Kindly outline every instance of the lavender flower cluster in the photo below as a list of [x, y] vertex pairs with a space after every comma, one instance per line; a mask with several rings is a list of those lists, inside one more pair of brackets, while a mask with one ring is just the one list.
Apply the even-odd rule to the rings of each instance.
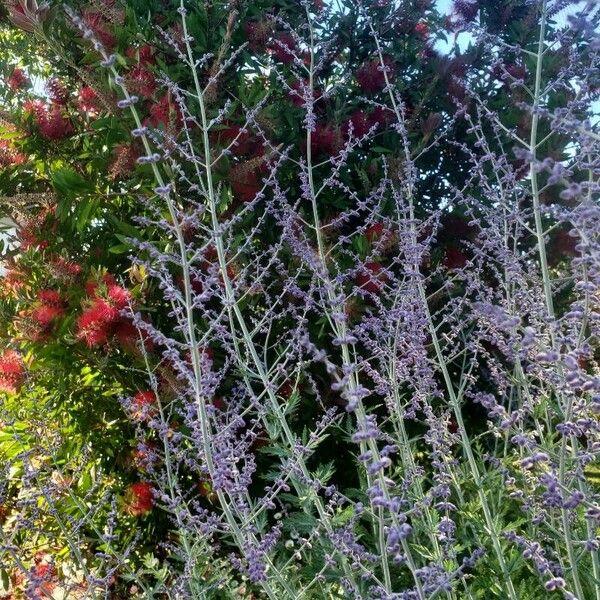
[[[141, 413], [133, 398], [122, 398], [123, 408], [138, 425], [139, 447], [154, 503], [170, 520], [173, 536], [162, 542], [164, 559], [128, 575], [143, 598], [366, 598], [392, 600], [484, 598], [531, 598], [600, 599], [600, 488], [590, 478], [600, 454], [600, 378], [598, 346], [600, 319], [600, 137], [591, 118], [600, 87], [600, 43], [590, 2], [561, 30], [547, 24], [569, 1], [536, 0], [531, 3], [538, 39], [534, 46], [510, 47], [515, 63], [533, 65], [531, 76], [521, 77], [498, 60], [504, 86], [513, 90], [524, 118], [517, 128], [464, 81], [464, 95], [419, 144], [409, 135], [410, 112], [394, 80], [370, 3], [356, 3], [361, 23], [377, 46], [377, 73], [383, 80], [380, 97], [362, 97], [363, 103], [385, 115], [385, 127], [396, 136], [398, 155], [380, 154], [378, 179], [362, 189], [349, 184], [348, 174], [376, 143], [380, 125], [350, 125], [342, 143], [326, 156], [318, 150], [324, 134], [317, 120], [319, 104], [336, 95], [336, 86], [318, 91], [316, 83], [333, 58], [311, 2], [305, 2], [302, 26], [277, 23], [291, 41], [279, 44], [287, 65], [270, 64], [283, 91], [296, 97], [304, 112], [302, 151], [272, 141], [260, 103], [245, 108], [245, 123], [224, 148], [214, 143], [233, 111], [232, 104], [214, 105], [215, 92], [243, 51], [227, 47], [221, 56], [195, 56], [186, 3], [180, 4], [181, 37], [161, 33], [195, 83], [189, 90], [166, 78], [164, 82], [181, 117], [181, 130], [145, 126], [116, 59], [95, 39], [103, 64], [121, 95], [118, 107], [131, 115], [145, 154], [139, 160], [152, 174], [136, 226], [148, 235], [131, 241], [137, 250], [131, 257], [161, 290], [169, 320], [158, 328], [142, 313], [130, 310], [146, 360], [148, 385], [157, 401]], [[106, 529], [97, 531], [99, 568], [81, 558], [90, 597], [110, 597], [111, 575], [128, 564], [134, 539], [121, 543], [112, 536], [117, 510], [104, 498]], [[472, 141], [453, 144], [468, 176], [432, 206], [422, 197], [423, 159], [436, 154], [442, 140], [451, 145], [455, 129], [466, 128]], [[260, 141], [262, 155], [251, 164], [234, 163], [257, 174], [251, 197], [238, 204], [215, 174], [223, 161], [230, 160], [249, 132]], [[505, 42], [471, 21], [463, 26], [486, 52], [497, 56]], [[77, 517], [56, 526], [70, 530], [74, 548], [91, 509], [83, 505]], [[461, 246], [439, 261], [440, 243], [450, 235]], [[558, 69], [547, 56], [558, 46], [569, 58]], [[87, 40], [95, 36], [74, 11], [69, 16]], [[323, 218], [328, 201], [343, 207], [334, 218]], [[544, 150], [557, 139], [563, 152], [546, 155]], [[148, 338], [161, 350], [158, 358], [144, 348]], [[290, 73], [302, 86], [290, 86]]]

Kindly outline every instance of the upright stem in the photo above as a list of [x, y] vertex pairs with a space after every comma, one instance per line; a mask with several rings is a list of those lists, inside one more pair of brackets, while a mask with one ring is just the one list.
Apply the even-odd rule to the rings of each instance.
[[[542, 0], [540, 29], [538, 43], [536, 66], [530, 141], [530, 174], [535, 228], [546, 308], [549, 319], [550, 336], [553, 349], [559, 353], [560, 349], [557, 343], [555, 331], [555, 313], [552, 290], [552, 284], [547, 259], [540, 202], [537, 168], [537, 138], [539, 119], [539, 110], [542, 98], [541, 93], [544, 49], [547, 20], [547, 0]], [[573, 544], [569, 510], [561, 506], [561, 518], [565, 543], [575, 589], [579, 598], [584, 598], [583, 588], [579, 577], [577, 561]], [[562, 434], [559, 463], [559, 484], [564, 487], [566, 478], [567, 440], [571, 441], [571, 452], [575, 453], [577, 442], [574, 437]], [[573, 396], [568, 396], [567, 405], [563, 410], [564, 420], [571, 421], [573, 406]], [[558, 369], [561, 376], [563, 371], [562, 367], [559, 363]], [[598, 566], [594, 560], [594, 567]]]

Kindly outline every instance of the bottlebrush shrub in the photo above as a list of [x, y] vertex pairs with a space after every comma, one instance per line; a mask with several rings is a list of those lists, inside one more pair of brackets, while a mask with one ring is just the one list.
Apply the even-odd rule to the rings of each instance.
[[[307, 3], [248, 17], [249, 28], [226, 6], [217, 21], [212, 7], [179, 5], [160, 25], [164, 88], [153, 103], [139, 101], [122, 69], [118, 36], [107, 37], [107, 25], [69, 8], [67, 13], [83, 44], [91, 44], [120, 99], [117, 107], [143, 151], [139, 157], [138, 210], [126, 239], [135, 269], [148, 275], [157, 314], [151, 323], [136, 305], [110, 297], [111, 281], [90, 302], [114, 319], [127, 318], [155, 347], [140, 347], [144, 367], [131, 368], [119, 397], [145, 455], [139, 473], [124, 470], [117, 482], [68, 511], [61, 508], [64, 479], [40, 492], [68, 548], [68, 564], [78, 565], [87, 594], [111, 595], [116, 577], [134, 583], [129, 595], [176, 598], [327, 598], [422, 599], [440, 597], [546, 598], [551, 592], [582, 600], [600, 595], [598, 449], [600, 445], [598, 347], [599, 235], [598, 134], [590, 118], [598, 95], [600, 41], [590, 4], [560, 30], [553, 25], [553, 14], [568, 3], [543, 0], [504, 7], [481, 0], [477, 19], [459, 2], [456, 7], [486, 63], [469, 70], [457, 56], [441, 57], [432, 46], [439, 20], [431, 2], [418, 2], [420, 13], [396, 3], [354, 5], [352, 15]], [[236, 142], [221, 133], [233, 122], [257, 138], [255, 157], [235, 156]], [[9, 537], [0, 545], [15, 570], [30, 574], [36, 563], [20, 561]], [[510, 63], [527, 67], [520, 77], [498, 83], [493, 65]], [[359, 136], [353, 118], [358, 112], [382, 116]], [[26, 467], [19, 485], [28, 490], [40, 468]], [[411, 51], [416, 59], [405, 79], [401, 56]], [[249, 163], [268, 167], [248, 183]], [[17, 515], [37, 510], [20, 502]], [[273, 23], [258, 36], [256, 22]], [[61, 464], [50, 450], [45, 465]], [[303, 102], [289, 102], [293, 91]]]

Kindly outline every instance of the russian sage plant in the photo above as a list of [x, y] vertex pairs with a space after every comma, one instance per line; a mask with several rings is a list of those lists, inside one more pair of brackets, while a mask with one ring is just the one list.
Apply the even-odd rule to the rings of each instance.
[[[600, 448], [599, 310], [600, 278], [599, 135], [595, 118], [600, 89], [598, 11], [594, 3], [540, 0], [519, 3], [520, 44], [483, 20], [492, 8], [476, 1], [454, 2], [453, 25], [486, 60], [486, 71], [437, 53], [439, 76], [446, 81], [451, 109], [423, 116], [406, 98], [413, 74], [397, 70], [394, 58], [409, 12], [406, 2], [299, 2], [292, 19], [277, 10], [246, 26], [246, 42], [237, 45], [241, 6], [222, 6], [219, 50], [205, 54], [188, 29], [198, 17], [197, 7], [181, 0], [170, 28], [157, 26], [154, 43], [176, 61], [179, 78], [162, 73], [163, 96], [146, 117], [140, 84], [91, 20], [75, 6], [62, 7], [84, 42], [91, 45], [116, 94], [115, 114], [129, 123], [143, 176], [130, 258], [137, 272], [144, 272], [161, 299], [160, 318], [114, 288], [111, 307], [135, 326], [135, 348], [143, 363], [136, 390], [121, 396], [121, 405], [137, 432], [140, 481], [130, 488], [127, 512], [135, 517], [159, 510], [170, 530], [141, 568], [134, 565], [136, 535], [124, 540], [113, 534], [121, 513], [115, 496], [92, 486], [83, 501], [59, 477], [43, 485], [44, 504], [81, 574], [68, 593], [110, 599], [116, 574], [131, 583], [130, 594], [145, 598], [356, 598], [408, 600], [480, 598], [600, 600], [600, 491], [596, 478]], [[79, 329], [92, 346], [108, 318], [99, 303]], [[27, 570], [30, 597], [53, 597], [47, 582], [55, 572]], [[19, 532], [34, 526], [40, 505], [23, 498], [18, 502]], [[23, 457], [23, 490], [33, 486], [45, 468], [34, 455]], [[331, 34], [330, 24], [348, 18], [360, 33], [348, 40]], [[272, 98], [290, 107], [285, 132], [272, 113]], [[19, 567], [19, 549], [5, 536], [1, 553]], [[41, 439], [33, 447], [52, 457], [56, 440]], [[460, 177], [438, 166], [447, 160], [460, 164]], [[346, 66], [364, 51], [369, 53], [352, 72]], [[417, 33], [430, 36], [425, 20], [419, 20]], [[435, 55], [431, 41], [421, 52]]]

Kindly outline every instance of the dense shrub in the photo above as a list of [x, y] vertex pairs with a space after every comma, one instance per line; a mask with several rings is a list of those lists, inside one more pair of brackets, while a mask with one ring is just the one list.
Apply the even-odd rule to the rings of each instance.
[[0, 540], [0, 572], [6, 597], [273, 598], [543, 598], [600, 599], [598, 452], [600, 447], [598, 339], [599, 243], [597, 103], [599, 94], [597, 11], [590, 2], [456, 0], [447, 14], [430, 1], [199, 3], [138, 1], [41, 5], [33, 0], [4, 0], [0, 189], [7, 226], [2, 294]]

